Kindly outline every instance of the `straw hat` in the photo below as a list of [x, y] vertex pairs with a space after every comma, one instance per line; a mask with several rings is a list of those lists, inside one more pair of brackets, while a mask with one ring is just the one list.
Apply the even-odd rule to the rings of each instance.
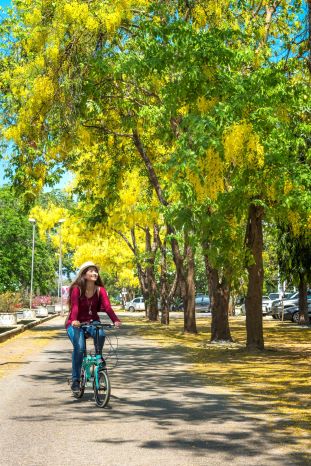
[[83, 263], [78, 270], [78, 275], [82, 275], [85, 270], [90, 267], [95, 267], [98, 271], [98, 267], [94, 262], [90, 261], [86, 261], [88, 262]]

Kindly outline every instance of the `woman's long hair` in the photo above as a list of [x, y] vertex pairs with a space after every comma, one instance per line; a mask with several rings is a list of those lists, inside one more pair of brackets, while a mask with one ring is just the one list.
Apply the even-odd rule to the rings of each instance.
[[[92, 268], [96, 268], [97, 272], [99, 272], [98, 271], [97, 267], [93, 266], [89, 266], [80, 273], [78, 275], [75, 279], [70, 286], [69, 291], [69, 305], [71, 308], [71, 298], [72, 292], [74, 287], [79, 287], [80, 291], [80, 297], [85, 296], [86, 288], [86, 282], [85, 275], [88, 270]], [[96, 279], [95, 285], [104, 287], [103, 281], [102, 280], [99, 274], [98, 273], [97, 281]]]

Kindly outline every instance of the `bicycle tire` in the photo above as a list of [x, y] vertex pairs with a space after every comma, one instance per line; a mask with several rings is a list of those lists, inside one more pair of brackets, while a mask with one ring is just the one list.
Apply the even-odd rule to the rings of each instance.
[[111, 390], [111, 386], [107, 370], [103, 369], [102, 369], [98, 371], [97, 376], [98, 376], [99, 388], [97, 388], [95, 379], [94, 377], [93, 385], [95, 400], [97, 406], [103, 408], [108, 404], [110, 398]]
[[82, 396], [84, 395], [85, 387], [85, 372], [84, 368], [81, 369], [80, 382], [80, 386], [79, 391], [75, 392], [73, 392], [74, 397], [78, 399], [83, 397]]

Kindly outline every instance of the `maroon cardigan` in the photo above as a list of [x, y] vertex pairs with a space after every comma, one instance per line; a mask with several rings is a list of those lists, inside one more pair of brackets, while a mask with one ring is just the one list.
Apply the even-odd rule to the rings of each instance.
[[97, 288], [94, 294], [90, 299], [85, 296], [80, 295], [80, 290], [78, 286], [75, 286], [72, 291], [70, 301], [70, 311], [68, 320], [66, 324], [66, 328], [74, 321], [76, 320], [80, 322], [88, 322], [97, 320], [98, 322], [100, 319], [97, 312], [102, 311], [106, 312], [113, 323], [117, 321], [120, 322], [120, 321], [114, 312], [111, 306], [106, 290], [101, 286], [98, 293]]

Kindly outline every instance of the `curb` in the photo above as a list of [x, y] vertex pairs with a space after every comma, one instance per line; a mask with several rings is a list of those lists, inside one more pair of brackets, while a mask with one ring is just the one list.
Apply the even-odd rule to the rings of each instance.
[[55, 315], [44, 317], [39, 320], [31, 322], [25, 325], [22, 324], [15, 328], [11, 330], [9, 330], [1, 334], [0, 335], [0, 343], [1, 343], [21, 333], [38, 325], [54, 318], [58, 316], [58, 314], [53, 314]]

